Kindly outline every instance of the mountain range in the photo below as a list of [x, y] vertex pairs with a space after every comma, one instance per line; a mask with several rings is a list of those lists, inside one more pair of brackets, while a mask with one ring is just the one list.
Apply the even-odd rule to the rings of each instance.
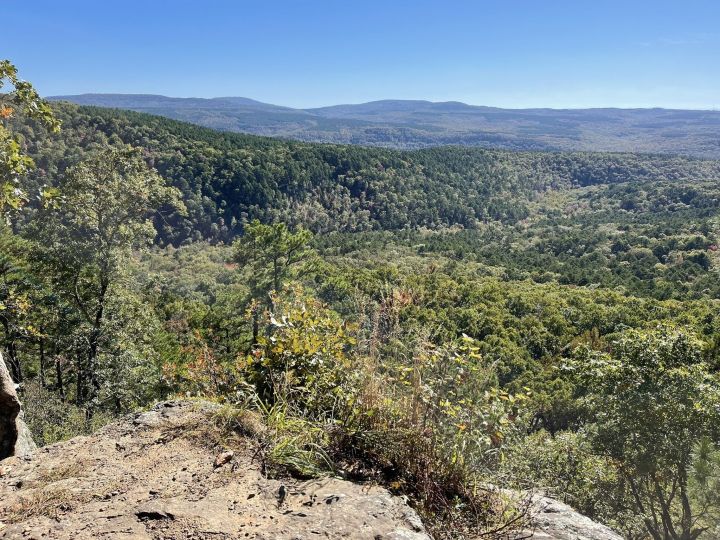
[[608, 108], [586, 109], [508, 109], [470, 105], [459, 102], [436, 102], [412, 100], [385, 100], [359, 104], [302, 109], [279, 106], [241, 97], [197, 98], [180, 98], [146, 94], [84, 94], [78, 95], [53, 96], [49, 98], [78, 104], [131, 110], [158, 115], [223, 131], [238, 132], [308, 141], [411, 149], [447, 145], [476, 146], [517, 150], [571, 150], [616, 151], [676, 154], [708, 158], [720, 158], [720, 111], [665, 109], [626, 109]]

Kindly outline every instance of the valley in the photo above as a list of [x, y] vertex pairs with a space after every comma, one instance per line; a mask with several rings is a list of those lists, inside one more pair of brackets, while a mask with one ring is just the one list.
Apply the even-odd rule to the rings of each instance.
[[[36, 534], [107, 534], [111, 538], [235, 538], [253, 529], [256, 538], [295, 538], [297, 534], [362, 537], [506, 540], [510, 538], [709, 540], [720, 534], [720, 171], [715, 112], [660, 110], [509, 111], [448, 103], [390, 101], [300, 111], [237, 98], [179, 100], [149, 95], [86, 95], [47, 103], [16, 79], [10, 63], [2, 63], [6, 80], [23, 91], [11, 93], [1, 121], [0, 332], [3, 417], [0, 495], [0, 537]], [[339, 516], [330, 489], [358, 512]], [[331, 503], [314, 504], [315, 491]], [[142, 475], [125, 462], [142, 464]]]

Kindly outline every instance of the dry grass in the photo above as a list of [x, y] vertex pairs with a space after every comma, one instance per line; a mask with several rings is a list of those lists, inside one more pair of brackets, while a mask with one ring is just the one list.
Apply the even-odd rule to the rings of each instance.
[[40, 488], [20, 497], [4, 511], [3, 519], [9, 523], [15, 523], [24, 521], [37, 516], [46, 516], [52, 518], [57, 518], [60, 513], [71, 509], [72, 495], [69, 491], [62, 489]]
[[248, 409], [228, 406], [221, 406], [211, 411], [205, 410], [200, 410], [184, 418], [182, 423], [177, 423], [166, 426], [162, 431], [162, 439], [168, 441], [177, 438], [183, 438], [203, 447], [214, 448], [238, 448], [247, 445], [248, 440], [259, 439], [264, 435], [266, 428], [259, 414]]
[[258, 412], [245, 408], [240, 408], [229, 406], [224, 406], [219, 408], [213, 413], [212, 418], [214, 424], [222, 432], [257, 439], [262, 438], [267, 432], [267, 427], [262, 417]]
[[53, 483], [72, 478], [78, 478], [84, 476], [84, 466], [80, 463], [76, 462], [38, 471], [37, 477], [31, 482], [31, 487], [43, 487]]

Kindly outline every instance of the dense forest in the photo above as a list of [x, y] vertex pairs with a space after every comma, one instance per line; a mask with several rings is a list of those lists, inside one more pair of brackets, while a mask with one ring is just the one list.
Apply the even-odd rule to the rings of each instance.
[[[262, 415], [268, 474], [281, 470], [303, 477], [328, 474], [381, 483], [409, 497], [437, 538], [501, 538], [525, 525], [527, 507], [506, 501], [498, 488], [543, 489], [632, 539], [712, 539], [720, 533], [720, 161], [638, 154], [516, 152], [457, 147], [404, 151], [288, 141], [218, 132], [146, 114], [64, 104], [48, 107], [36, 95], [15, 91], [2, 110], [2, 211], [7, 223], [0, 230], [0, 338], [8, 366], [21, 391], [27, 420], [40, 445], [90, 431], [121, 414], [174, 395], [217, 400], [236, 412], [251, 409]], [[14, 83], [12, 66], [3, 64], [4, 78]]]
[[[48, 183], [60, 184], [66, 170], [103, 147], [129, 145], [143, 149], [145, 161], [181, 192], [185, 211], [165, 213], [155, 223], [160, 244], [179, 244], [201, 240], [230, 243], [250, 220], [281, 221], [293, 227], [302, 226], [320, 235], [317, 243], [352, 245], [391, 241], [457, 259], [475, 260], [491, 272], [500, 272], [508, 278], [589, 286], [623, 287], [635, 294], [659, 298], [718, 297], [720, 290], [712, 262], [717, 256], [720, 198], [720, 162], [686, 158], [627, 154], [559, 153], [520, 153], [451, 147], [405, 152], [349, 146], [307, 144], [217, 132], [138, 113], [60, 105], [56, 107], [64, 129], [52, 137], [39, 125], [17, 125], [37, 166], [28, 179], [35, 190]], [[28, 210], [20, 219], [32, 220], [35, 214]]]

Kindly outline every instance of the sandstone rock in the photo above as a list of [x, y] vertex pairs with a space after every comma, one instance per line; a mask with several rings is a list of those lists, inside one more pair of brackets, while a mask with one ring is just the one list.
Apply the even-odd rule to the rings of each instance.
[[[431, 540], [416, 512], [403, 499], [378, 486], [365, 486], [329, 477], [304, 482], [289, 478], [273, 479], [263, 477], [252, 440], [241, 441], [232, 451], [218, 449], [201, 433], [216, 406], [202, 402], [165, 402], [147, 412], [130, 415], [88, 437], [80, 437], [37, 450], [31, 461], [12, 456], [2, 462], [0, 473], [0, 539], [41, 538], [52, 540], [88, 540], [98, 538], [117, 540], [198, 539], [219, 540], [244, 538], [290, 540], [325, 538], [403, 540]], [[532, 500], [534, 519], [533, 537], [542, 540], [620, 540], [620, 536], [553, 499], [537, 496]]]
[[[52, 540], [117, 539], [209, 539], [216, 540], [244, 538], [278, 540], [330, 538], [401, 540], [430, 540], [418, 516], [404, 501], [378, 486], [364, 486], [333, 478], [300, 481], [291, 478], [270, 479], [263, 476], [260, 465], [255, 459], [255, 443], [247, 439], [233, 446], [232, 467], [214, 465], [218, 451], [201, 432], [214, 406], [200, 403], [171, 402], [158, 405], [147, 413], [132, 415], [87, 437], [80, 437], [38, 450], [30, 461], [13, 457], [2, 462], [7, 471], [0, 480], [0, 539], [41, 538]], [[280, 486], [286, 487], [284, 501], [278, 505]]]
[[15, 389], [15, 385], [11, 378], [1, 353], [0, 354], [0, 460], [13, 456], [21, 456], [29, 454], [36, 449], [29, 430], [23, 420], [20, 402]]

